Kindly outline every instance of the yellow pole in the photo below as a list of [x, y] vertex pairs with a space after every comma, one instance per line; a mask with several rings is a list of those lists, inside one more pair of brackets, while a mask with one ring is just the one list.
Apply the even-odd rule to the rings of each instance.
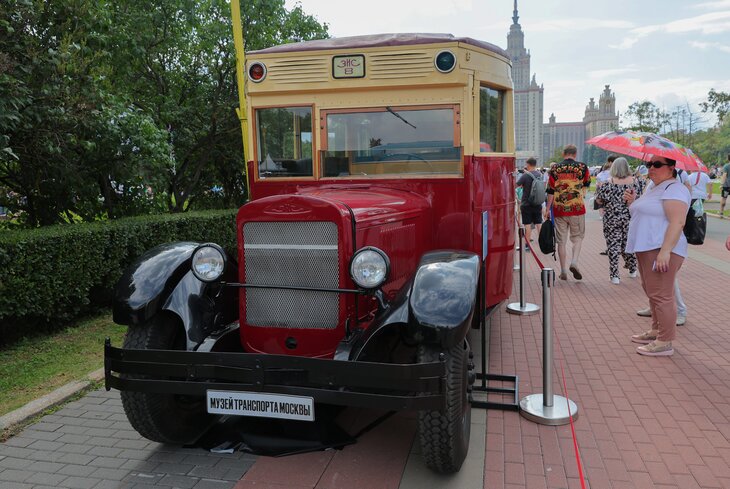
[[246, 102], [245, 83], [244, 69], [246, 64], [245, 56], [243, 30], [239, 0], [231, 0], [231, 7], [233, 30], [234, 43], [236, 55], [236, 75], [239, 100], [239, 108], [235, 109], [241, 123], [245, 163], [244, 167], [246, 183], [247, 198], [250, 199], [250, 192], [248, 170], [248, 164], [250, 152], [249, 145], [247, 140], [248, 132], [248, 115]]

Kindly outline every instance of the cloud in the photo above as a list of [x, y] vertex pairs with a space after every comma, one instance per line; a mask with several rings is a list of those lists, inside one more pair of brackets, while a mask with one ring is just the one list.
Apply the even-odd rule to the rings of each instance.
[[641, 68], [635, 65], [630, 65], [625, 67], [619, 68], [613, 68], [597, 70], [589, 71], [588, 70], [587, 74], [590, 78], [594, 78], [603, 79], [610, 78], [625, 74], [632, 73], [645, 70], [645, 68]]
[[690, 45], [701, 50], [716, 49], [725, 52], [730, 53], [730, 45], [724, 45], [720, 43], [716, 42], [710, 42], [690, 41]]
[[721, 9], [730, 8], [730, 0], [719, 0], [715, 1], [705, 2], [691, 6], [696, 9], [703, 9], [716, 10]]
[[610, 48], [623, 50], [628, 49], [630, 49], [637, 41], [638, 43], [638, 37], [627, 37], [622, 40], [621, 43], [617, 44], [610, 44], [608, 45]]
[[[630, 49], [639, 39], [655, 33], [681, 34], [695, 32], [705, 35], [717, 34], [726, 32], [730, 32], [730, 10], [709, 13], [687, 18], [675, 20], [664, 24], [657, 24], [644, 26], [636, 28], [630, 31], [630, 35], [624, 39], [621, 43], [608, 46], [617, 49]], [[713, 2], [715, 3], [726, 3], [724, 2]]]
[[634, 23], [623, 20], [617, 20], [590, 18], [575, 18], [563, 19], [549, 19], [529, 23], [529, 32], [562, 32], [569, 31], [573, 32], [580, 31], [593, 31], [599, 29], [631, 29], [635, 27]]

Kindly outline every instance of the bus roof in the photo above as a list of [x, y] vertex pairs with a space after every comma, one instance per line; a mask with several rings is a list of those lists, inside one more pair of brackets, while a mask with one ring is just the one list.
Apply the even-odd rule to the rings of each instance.
[[458, 42], [468, 44], [492, 52], [509, 59], [507, 52], [501, 48], [493, 44], [467, 37], [456, 37], [450, 34], [414, 33], [395, 33], [391, 34], [381, 34], [345, 37], [290, 43], [250, 52], [249, 54], [270, 54], [322, 50], [345, 49], [430, 44], [450, 42]]

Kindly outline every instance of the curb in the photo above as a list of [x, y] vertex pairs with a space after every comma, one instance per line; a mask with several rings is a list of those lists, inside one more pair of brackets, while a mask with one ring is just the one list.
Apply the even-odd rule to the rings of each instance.
[[0, 417], [0, 433], [14, 428], [49, 408], [62, 403], [71, 397], [86, 389], [94, 382], [98, 382], [104, 378], [104, 369], [102, 368], [87, 375], [85, 379], [70, 382], [60, 387], [52, 392], [30, 402], [23, 406], [11, 412]]

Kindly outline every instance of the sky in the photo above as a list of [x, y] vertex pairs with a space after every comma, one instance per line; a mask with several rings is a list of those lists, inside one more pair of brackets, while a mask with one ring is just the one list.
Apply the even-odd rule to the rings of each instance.
[[[525, 35], [525, 47], [531, 52], [531, 71], [544, 89], [544, 123], [553, 112], [558, 122], [580, 121], [591, 96], [597, 99], [607, 83], [615, 93], [618, 111], [623, 114], [632, 102], [649, 100], [667, 112], [686, 104], [711, 126], [715, 121], [714, 117], [700, 113], [699, 102], [705, 101], [710, 88], [730, 93], [730, 0], [693, 1], [689, 0], [614, 0], [610, 2], [594, 2], [583, 0], [518, 0], [519, 22]], [[514, 5], [513, 0], [286, 0], [287, 9], [299, 2], [305, 12], [316, 17], [319, 22], [328, 24], [332, 37], [399, 32], [448, 33], [487, 41], [506, 49]]]

